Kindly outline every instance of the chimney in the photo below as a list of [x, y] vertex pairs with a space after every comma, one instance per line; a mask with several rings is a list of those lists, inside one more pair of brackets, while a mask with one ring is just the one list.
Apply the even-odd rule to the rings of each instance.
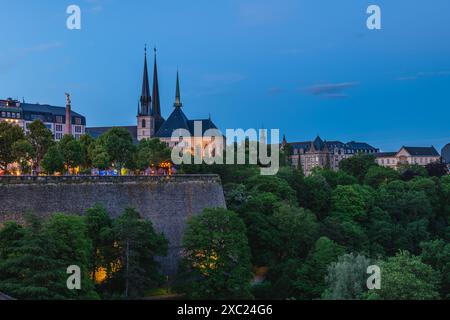
[[65, 135], [72, 135], [71, 110], [71, 103], [70, 94], [66, 93], [66, 118], [65, 131]]

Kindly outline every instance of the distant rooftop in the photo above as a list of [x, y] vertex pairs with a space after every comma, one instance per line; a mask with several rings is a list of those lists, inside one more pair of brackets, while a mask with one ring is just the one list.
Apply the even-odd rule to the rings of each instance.
[[350, 151], [356, 152], [362, 150], [366, 151], [370, 150], [372, 152], [377, 152], [378, 149], [368, 144], [363, 142], [359, 142], [351, 141], [347, 143], [344, 143], [340, 141], [323, 141], [319, 136], [313, 141], [292, 142], [287, 144], [291, 146], [295, 149], [302, 149], [306, 151], [310, 149], [313, 144], [316, 150], [323, 150], [326, 144], [328, 149], [341, 148], [348, 150], [346, 151]]
[[432, 146], [433, 147], [408, 147], [404, 146], [401, 148], [404, 148], [410, 155], [415, 156], [435, 156], [439, 157], [440, 155], [436, 149]]

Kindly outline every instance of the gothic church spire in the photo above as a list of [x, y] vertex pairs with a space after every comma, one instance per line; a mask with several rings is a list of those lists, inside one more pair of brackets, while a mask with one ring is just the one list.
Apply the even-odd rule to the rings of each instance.
[[140, 101], [140, 115], [150, 115], [151, 99], [149, 81], [148, 75], [147, 58], [147, 49], [145, 45], [144, 71], [143, 76], [143, 78], [142, 89]]
[[180, 94], [179, 74], [179, 73], [177, 70], [176, 90], [176, 94], [174, 106], [175, 107], [177, 108], [182, 107], [181, 99]]
[[159, 87], [158, 77], [157, 66], [157, 57], [156, 59], [157, 50], [158, 49], [154, 48], [154, 55], [155, 53], [154, 62], [154, 66], [153, 85], [153, 89], [152, 96], [153, 94], [152, 109], [153, 115], [157, 118], [161, 118], [161, 110], [160, 106]]

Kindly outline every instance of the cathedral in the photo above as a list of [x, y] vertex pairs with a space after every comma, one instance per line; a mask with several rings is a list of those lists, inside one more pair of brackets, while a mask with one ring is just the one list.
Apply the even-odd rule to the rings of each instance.
[[[143, 77], [141, 95], [138, 105], [136, 126], [116, 126], [125, 129], [131, 134], [135, 143], [145, 139], [157, 138], [165, 142], [172, 148], [175, 144], [171, 138], [173, 132], [179, 129], [183, 129], [190, 132], [191, 137], [195, 137], [196, 133], [194, 129], [194, 124], [201, 124], [203, 134], [210, 129], [217, 129], [211, 118], [207, 119], [189, 120], [183, 111], [183, 105], [181, 100], [179, 75], [177, 71], [175, 100], [172, 112], [167, 119], [164, 118], [161, 111], [156, 53], [155, 49], [152, 91], [150, 91], [150, 85], [147, 58], [147, 49], [145, 49]], [[113, 127], [96, 127], [94, 128], [86, 128], [86, 133], [94, 138], [98, 137]]]

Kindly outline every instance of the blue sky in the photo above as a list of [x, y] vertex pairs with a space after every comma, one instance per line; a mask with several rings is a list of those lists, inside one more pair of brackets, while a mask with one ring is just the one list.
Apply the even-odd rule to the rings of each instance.
[[[128, 0], [57, 0], [0, 0], [0, 11], [3, 17], [0, 32], [0, 98], [12, 97], [34, 102], [64, 105], [64, 91], [72, 94], [73, 108], [87, 117], [89, 126], [134, 125], [142, 78], [144, 44], [158, 47], [158, 55], [162, 109], [165, 117], [171, 112], [174, 98], [176, 70], [180, 70], [182, 98], [186, 114], [191, 118], [204, 118], [211, 114], [213, 121], [221, 128], [280, 128], [290, 141], [311, 140], [319, 133], [324, 140], [366, 141], [386, 151], [395, 150], [402, 145], [433, 145], [439, 148], [450, 141], [450, 0], [371, 0], [215, 0], [176, 1], [172, 0]], [[382, 30], [372, 32], [366, 28], [366, 10], [369, 4], [378, 4], [382, 10]], [[78, 4], [82, 11], [82, 30], [66, 29], [66, 7], [71, 4]]]

